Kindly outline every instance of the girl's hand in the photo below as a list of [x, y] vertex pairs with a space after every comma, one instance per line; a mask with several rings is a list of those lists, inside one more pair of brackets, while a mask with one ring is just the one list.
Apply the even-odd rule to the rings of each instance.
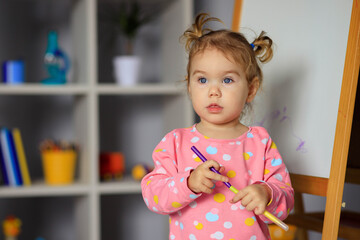
[[260, 215], [264, 213], [265, 209], [271, 198], [271, 189], [265, 184], [254, 184], [246, 187], [239, 191], [230, 202], [231, 203], [235, 203], [241, 200], [241, 204], [249, 211], [254, 211], [255, 215]]
[[221, 173], [224, 171], [224, 167], [221, 167], [217, 162], [213, 160], [209, 160], [201, 164], [194, 170], [193, 170], [188, 178], [188, 186], [190, 190], [197, 194], [203, 192], [201, 193], [206, 193], [210, 194], [212, 191], [213, 186], [214, 188], [214, 182], [211, 180], [227, 182], [230, 180], [228, 178], [222, 175], [220, 175], [211, 171], [210, 168], [213, 167], [218, 171]]

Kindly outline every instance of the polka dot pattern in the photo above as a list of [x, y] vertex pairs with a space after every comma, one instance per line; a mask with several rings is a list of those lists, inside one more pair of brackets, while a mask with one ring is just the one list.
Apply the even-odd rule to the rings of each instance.
[[274, 207], [274, 211], [270, 211], [276, 216], [283, 218], [288, 215], [292, 208], [287, 202], [293, 195], [288, 172], [275, 144], [264, 129], [260, 127], [253, 127], [247, 132], [235, 139], [228, 140], [222, 139], [212, 139], [200, 134], [195, 126], [185, 129], [177, 129], [166, 135], [160, 142], [153, 152], [154, 170], [142, 179], [142, 188], [145, 204], [153, 212], [170, 215], [169, 222], [170, 229], [169, 239], [182, 239], [199, 240], [203, 239], [230, 240], [240, 239], [253, 240], [263, 240], [271, 237], [261, 231], [268, 219], [256, 216], [253, 212], [249, 212], [240, 202], [230, 203], [234, 195], [222, 182], [213, 180], [212, 194], [196, 194], [189, 189], [188, 182], [190, 172], [198, 167], [202, 162], [191, 150], [191, 146], [196, 146], [207, 159], [217, 161], [225, 170], [222, 174], [230, 179], [231, 184], [239, 190], [250, 184], [266, 181], [270, 188], [274, 184], [278, 184], [278, 188], [273, 188], [273, 198], [270, 207]]
[[214, 200], [219, 203], [221, 203], [225, 201], [225, 199], [226, 199], [224, 194], [220, 193], [216, 193], [214, 196]]
[[256, 217], [251, 217], [253, 218], [246, 218], [245, 223], [247, 226], [251, 226], [254, 225], [256, 219], [253, 219]]
[[177, 208], [181, 207], [183, 205], [180, 203], [176, 202], [172, 202], [171, 206], [172, 204], [172, 207]]
[[234, 178], [236, 176], [236, 172], [233, 170], [229, 170], [231, 171], [228, 171], [226, 175], [230, 178]]

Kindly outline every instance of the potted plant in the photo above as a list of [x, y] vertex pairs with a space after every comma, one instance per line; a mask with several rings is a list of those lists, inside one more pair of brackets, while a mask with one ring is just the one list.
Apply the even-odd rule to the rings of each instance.
[[[118, 83], [122, 85], [135, 85], [138, 81], [141, 65], [141, 57], [134, 55], [134, 44], [140, 28], [144, 25], [152, 20], [157, 15], [159, 15], [159, 10], [168, 5], [170, 1], [162, 1], [162, 4], [156, 6], [157, 8], [157, 12], [153, 9], [142, 7], [138, 1], [139, 0], [124, 0], [119, 3], [109, 2], [105, 5], [103, 5], [100, 11], [100, 20], [108, 25], [112, 26], [113, 34], [112, 43], [121, 42], [121, 48], [117, 48], [117, 53], [113, 58], [114, 75]], [[116, 44], [113, 45], [116, 49]]]

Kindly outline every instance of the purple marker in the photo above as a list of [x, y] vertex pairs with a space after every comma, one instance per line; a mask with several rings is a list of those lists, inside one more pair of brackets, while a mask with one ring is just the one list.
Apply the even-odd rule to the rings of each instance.
[[[195, 146], [192, 146], [191, 149], [203, 162], [206, 162], [207, 160]], [[221, 175], [220, 172], [218, 172], [215, 168], [211, 167], [210, 170], [213, 171], [213, 172], [218, 174]], [[233, 186], [228, 182], [222, 182], [229, 188], [230, 188]]]

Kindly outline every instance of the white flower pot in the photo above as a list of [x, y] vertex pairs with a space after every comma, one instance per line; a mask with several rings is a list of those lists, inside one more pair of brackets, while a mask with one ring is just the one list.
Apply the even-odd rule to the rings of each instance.
[[138, 56], [117, 56], [113, 58], [114, 72], [114, 76], [116, 80], [116, 81], [119, 85], [128, 86], [136, 85], [139, 81], [140, 70], [141, 66], [141, 58]]

